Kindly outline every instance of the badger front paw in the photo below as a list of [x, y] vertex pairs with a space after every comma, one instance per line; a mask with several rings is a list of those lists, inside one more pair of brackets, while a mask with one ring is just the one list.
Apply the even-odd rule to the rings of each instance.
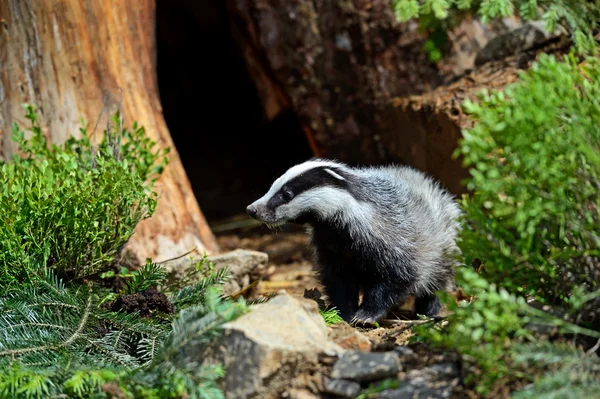
[[385, 310], [374, 310], [366, 308], [359, 308], [352, 318], [350, 324], [355, 325], [372, 326], [382, 318], [386, 315], [387, 311]]

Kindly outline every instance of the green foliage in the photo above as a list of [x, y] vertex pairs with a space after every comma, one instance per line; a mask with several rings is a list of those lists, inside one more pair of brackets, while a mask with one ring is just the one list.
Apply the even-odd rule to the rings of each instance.
[[[15, 123], [12, 136], [21, 149], [12, 162], [0, 164], [0, 208], [2, 212], [2, 228], [0, 232], [0, 285], [4, 286], [36, 274], [48, 266], [71, 279], [80, 279], [104, 270], [110, 265], [132, 234], [137, 223], [153, 215], [158, 195], [152, 191], [152, 185], [167, 163], [167, 150], [152, 150], [156, 143], [145, 137], [144, 129], [134, 124], [131, 132], [118, 124], [118, 113], [113, 119], [115, 126], [105, 133], [97, 148], [85, 128], [81, 129], [81, 139], [69, 138], [64, 144], [48, 146], [33, 106], [26, 106], [26, 117], [31, 123], [31, 138], [25, 139], [25, 133]], [[114, 141], [121, 138], [127, 140], [122, 146]]]
[[487, 279], [515, 292], [527, 293], [542, 302], [562, 302], [562, 306], [569, 306], [569, 292], [586, 287], [587, 292], [598, 289], [600, 280], [598, 261], [600, 253], [600, 238], [598, 231], [600, 198], [597, 193], [600, 186], [600, 65], [594, 58], [579, 66], [573, 58], [561, 63], [553, 57], [545, 56], [527, 73], [522, 75], [520, 83], [510, 86], [503, 92], [484, 94], [479, 103], [466, 102], [465, 108], [477, 122], [475, 128], [464, 132], [459, 151], [472, 176], [467, 187], [476, 192], [462, 202], [470, 228], [463, 231], [460, 244], [468, 264], [477, 258], [484, 259], [483, 275]]
[[55, 397], [62, 395], [74, 395], [78, 397], [102, 397], [102, 385], [113, 381], [119, 389], [136, 397], [150, 398], [181, 397], [186, 394], [193, 398], [223, 397], [215, 382], [223, 373], [219, 365], [202, 365], [203, 353], [207, 346], [219, 333], [222, 324], [239, 316], [245, 308], [242, 302], [236, 303], [222, 299], [216, 286], [206, 286], [202, 293], [202, 302], [183, 309], [170, 321], [141, 317], [137, 314], [109, 311], [99, 306], [98, 288], [80, 285], [69, 287], [50, 273], [44, 278], [0, 298], [0, 332], [0, 397], [22, 398]]
[[[204, 362], [206, 348], [220, 333], [222, 324], [238, 317], [246, 308], [244, 303], [223, 298], [219, 288], [228, 277], [227, 270], [215, 271], [203, 261], [187, 277], [186, 284], [168, 284], [166, 271], [150, 260], [136, 271], [118, 264], [123, 249], [139, 221], [151, 216], [156, 205], [156, 195], [152, 186], [165, 167], [167, 150], [151, 150], [155, 145], [135, 123], [131, 132], [123, 128], [118, 114], [112, 118], [115, 127], [107, 131], [99, 144], [94, 144], [84, 128], [80, 139], [71, 138], [62, 145], [47, 146], [33, 107], [27, 106], [26, 114], [31, 123], [32, 137], [26, 140], [22, 131], [15, 126], [13, 137], [20, 146], [20, 155], [0, 167], [0, 207], [4, 229], [0, 229], [0, 315], [0, 398], [106, 398], [112, 396], [132, 398], [223, 398], [216, 381], [224, 375], [222, 366]], [[123, 285], [107, 284], [107, 279], [119, 277]]]
[[327, 309], [321, 309], [320, 307], [319, 311], [321, 315], [324, 319], [327, 325], [331, 325], [339, 323], [343, 321], [342, 317], [340, 315], [339, 311], [334, 307]]
[[512, 397], [516, 399], [547, 398], [554, 399], [566, 399], [591, 398], [597, 396], [600, 391], [600, 357], [594, 355], [590, 356], [572, 345], [563, 343], [559, 344], [551, 344], [545, 342], [526, 345], [519, 345], [514, 348], [515, 363], [547, 368], [551, 370], [540, 377], [533, 384], [518, 392]]
[[392, 0], [392, 5], [398, 19], [403, 22], [417, 17], [432, 16], [440, 20], [445, 20], [449, 17], [464, 15], [467, 11], [476, 12], [484, 24], [494, 19], [508, 17], [517, 14], [524, 20], [544, 20], [547, 31], [551, 32], [555, 30], [557, 24], [561, 23], [570, 31], [576, 48], [582, 53], [595, 52], [597, 47], [593, 37], [593, 31], [597, 26], [600, 15], [600, 9], [596, 2], [584, 0], [521, 0], [517, 1], [499, 0]]
[[[598, 388], [598, 357], [594, 354], [586, 355], [580, 350], [551, 343], [535, 332], [555, 329], [560, 337], [586, 336], [600, 339], [600, 324], [594, 316], [600, 302], [600, 239], [599, 232], [600, 178], [600, 62], [594, 57], [580, 63], [571, 55], [562, 62], [551, 56], [542, 56], [532, 69], [521, 74], [520, 81], [508, 87], [502, 92], [482, 93], [478, 102], [466, 102], [463, 107], [475, 120], [474, 128], [464, 131], [455, 155], [461, 155], [472, 176], [466, 182], [470, 192], [460, 201], [464, 211], [459, 243], [466, 265], [482, 264], [477, 271], [465, 266], [457, 271], [457, 283], [475, 300], [458, 305], [453, 297], [444, 294], [443, 301], [451, 311], [444, 328], [440, 324], [417, 326], [418, 339], [456, 350], [471, 367], [468, 379], [482, 395], [489, 394], [496, 387], [514, 379], [531, 380], [532, 384], [515, 395], [520, 398], [539, 397], [586, 397]], [[533, 301], [541, 306], [531, 306], [528, 302]]]
[[486, 394], [496, 381], [503, 379], [511, 373], [511, 364], [507, 362], [509, 350], [515, 340], [530, 338], [528, 331], [523, 327], [526, 321], [522, 314], [526, 304], [523, 298], [511, 294], [505, 289], [489, 283], [470, 269], [462, 268], [457, 270], [457, 279], [470, 295], [477, 295], [477, 299], [469, 304], [457, 304], [449, 294], [440, 293], [441, 297], [451, 313], [447, 327], [443, 328], [438, 323], [432, 327], [427, 324], [415, 327], [416, 341], [426, 341], [436, 346], [449, 347], [458, 351], [467, 363], [477, 364], [479, 368], [466, 377], [466, 383], [478, 382], [477, 391]]
[[367, 399], [373, 397], [377, 397], [379, 393], [392, 389], [397, 389], [400, 385], [400, 380], [393, 378], [389, 378], [384, 380], [372, 383], [370, 383], [368, 387], [362, 390], [360, 394], [355, 399]]

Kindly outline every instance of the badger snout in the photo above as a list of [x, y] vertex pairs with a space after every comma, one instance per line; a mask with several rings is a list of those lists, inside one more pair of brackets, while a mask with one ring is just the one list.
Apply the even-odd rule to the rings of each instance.
[[265, 205], [261, 202], [257, 201], [246, 207], [247, 214], [253, 219], [261, 223], [270, 224], [276, 222], [274, 213]]
[[257, 219], [258, 210], [256, 206], [252, 204], [248, 206], [247, 205], [246, 210], [249, 216], [253, 219]]

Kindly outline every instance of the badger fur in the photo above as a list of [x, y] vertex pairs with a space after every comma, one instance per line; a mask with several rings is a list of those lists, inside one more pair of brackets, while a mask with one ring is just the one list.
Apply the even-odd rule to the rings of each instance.
[[[337, 161], [315, 158], [292, 167], [276, 179], [266, 194], [247, 207], [249, 216], [269, 226], [291, 223], [307, 225], [316, 256], [316, 264], [320, 280], [332, 305], [339, 310], [344, 320], [355, 323], [370, 324], [381, 319], [395, 306], [414, 295], [416, 313], [435, 316], [441, 308], [435, 290], [452, 290], [454, 286], [454, 264], [458, 250], [455, 241], [458, 230], [459, 207], [451, 195], [432, 179], [420, 171], [404, 166], [352, 167]], [[363, 300], [359, 307], [359, 291], [363, 292]]]

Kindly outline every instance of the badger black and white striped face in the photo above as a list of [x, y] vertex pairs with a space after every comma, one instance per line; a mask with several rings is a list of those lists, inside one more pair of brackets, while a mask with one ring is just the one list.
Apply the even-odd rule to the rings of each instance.
[[262, 197], [247, 207], [247, 211], [250, 217], [270, 226], [275, 226], [290, 222], [299, 222], [311, 217], [319, 219], [326, 218], [334, 214], [347, 205], [352, 196], [348, 190], [351, 177], [350, 173], [344, 165], [329, 160], [311, 160], [301, 164], [293, 166], [274, 182], [268, 192]]

